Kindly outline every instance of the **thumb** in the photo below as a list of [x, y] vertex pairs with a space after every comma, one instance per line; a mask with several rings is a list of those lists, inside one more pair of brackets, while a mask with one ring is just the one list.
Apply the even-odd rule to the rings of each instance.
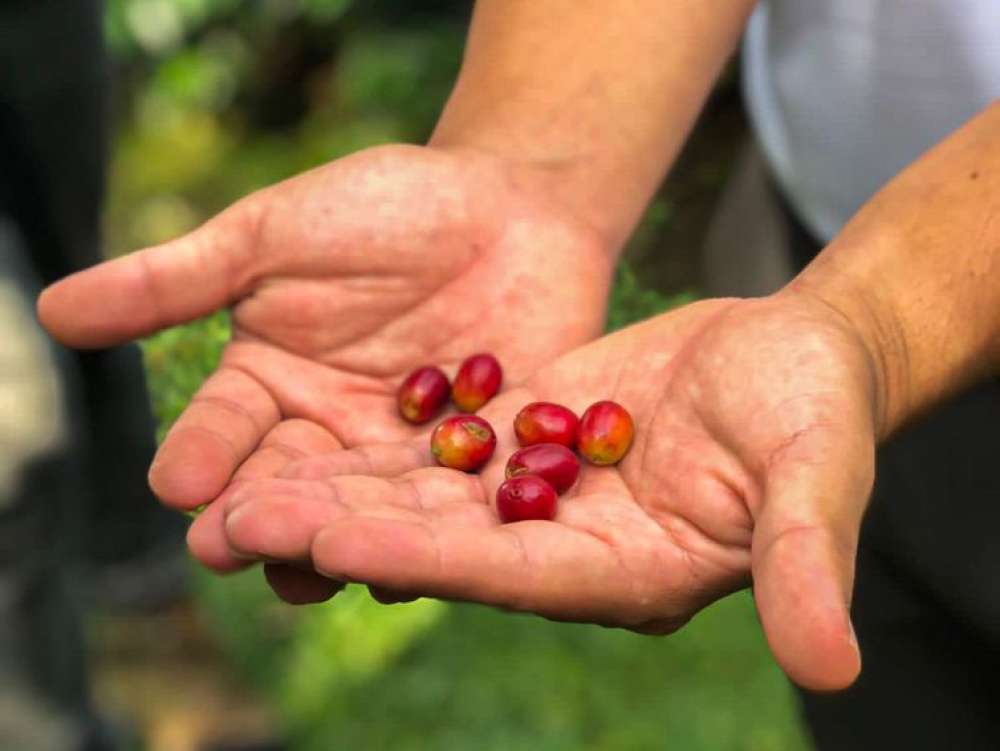
[[60, 280], [42, 292], [37, 305], [40, 322], [56, 339], [70, 346], [81, 348], [99, 348], [113, 345], [209, 314], [236, 301], [248, 291], [253, 281], [252, 261], [262, 216], [259, 200], [245, 199], [189, 234], [172, 241], [105, 262]]
[[861, 671], [861, 656], [849, 615], [858, 533], [874, 476], [874, 442], [861, 431], [845, 441], [806, 433], [780, 452], [767, 471], [764, 504], [756, 522], [752, 545], [752, 562], [755, 601], [771, 651], [788, 676], [803, 688], [820, 691], [839, 690], [851, 685]]

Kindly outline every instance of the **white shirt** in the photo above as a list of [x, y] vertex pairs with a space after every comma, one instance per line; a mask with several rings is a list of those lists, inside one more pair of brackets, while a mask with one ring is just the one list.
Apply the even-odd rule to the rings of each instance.
[[892, 176], [1000, 95], [1000, 0], [765, 0], [753, 15], [744, 42], [744, 88], [753, 125], [779, 183], [806, 224], [823, 240], [830, 240], [857, 209]]

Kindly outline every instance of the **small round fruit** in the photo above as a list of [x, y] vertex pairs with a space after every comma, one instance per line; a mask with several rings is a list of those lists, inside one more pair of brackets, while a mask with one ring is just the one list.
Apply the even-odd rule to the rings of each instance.
[[400, 414], [409, 422], [419, 424], [427, 422], [437, 414], [448, 400], [450, 387], [447, 377], [438, 367], [426, 366], [413, 371], [404, 381], [397, 392], [397, 401]]
[[576, 444], [579, 419], [573, 412], [564, 406], [547, 402], [536, 402], [526, 405], [515, 417], [514, 428], [517, 439], [521, 447], [544, 443], [557, 443], [572, 449]]
[[472, 471], [484, 465], [493, 455], [496, 445], [495, 433], [487, 421], [475, 415], [456, 415], [445, 419], [433, 431], [430, 442], [431, 451], [438, 463], [443, 466], [464, 471]]
[[577, 446], [581, 455], [591, 463], [597, 465], [612, 465], [617, 463], [625, 456], [632, 444], [634, 433], [634, 424], [631, 416], [625, 408], [613, 401], [600, 401], [590, 406], [580, 419]]
[[522, 448], [512, 454], [507, 463], [505, 473], [507, 478], [529, 474], [539, 476], [551, 485], [559, 495], [564, 493], [576, 482], [579, 472], [580, 464], [575, 454], [563, 445], [551, 443], [543, 443]]
[[499, 391], [502, 381], [502, 369], [496, 358], [489, 354], [477, 354], [466, 359], [460, 367], [452, 387], [452, 400], [461, 412], [475, 412], [488, 402]]
[[553, 487], [540, 477], [533, 475], [519, 475], [505, 481], [497, 490], [497, 510], [500, 520], [504, 523], [532, 520], [550, 520], [555, 517], [557, 504], [557, 495]]

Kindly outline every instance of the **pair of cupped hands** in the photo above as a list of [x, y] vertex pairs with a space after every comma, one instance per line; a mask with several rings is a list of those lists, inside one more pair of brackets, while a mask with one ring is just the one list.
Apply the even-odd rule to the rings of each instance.
[[[234, 332], [220, 363], [164, 439], [150, 472], [151, 486], [164, 503], [179, 510], [206, 507], [189, 528], [188, 547], [201, 564], [225, 573], [260, 561], [276, 594], [293, 604], [328, 600], [347, 582], [363, 583], [383, 603], [425, 596], [475, 601], [561, 620], [589, 622], [652, 634], [672, 633], [706, 605], [751, 583], [766, 636], [778, 662], [793, 680], [810, 689], [837, 689], [853, 681], [861, 665], [848, 614], [857, 534], [873, 478], [877, 401], [872, 355], [845, 316], [793, 285], [767, 298], [703, 300], [600, 338], [614, 253], [586, 220], [559, 207], [527, 171], [482, 154], [395, 145], [361, 152], [251, 195], [186, 237], [85, 270], [46, 289], [39, 302], [40, 319], [56, 338], [74, 347], [104, 347], [230, 307]], [[621, 402], [636, 419], [635, 444], [616, 467], [584, 466], [578, 486], [561, 502], [556, 520], [500, 525], [492, 504], [506, 458], [515, 448], [511, 419], [529, 401], [556, 401], [579, 412], [601, 398]], [[499, 433], [496, 455], [479, 475], [433, 466], [425, 427], [410, 426], [399, 418], [394, 395], [402, 379], [417, 366], [436, 363], [452, 375], [463, 358], [481, 350], [494, 354], [505, 367], [505, 388], [480, 412]]]

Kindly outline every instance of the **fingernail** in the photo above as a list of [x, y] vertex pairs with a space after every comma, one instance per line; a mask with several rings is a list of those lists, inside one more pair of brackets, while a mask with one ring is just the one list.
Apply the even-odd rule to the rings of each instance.
[[860, 650], [858, 641], [855, 629], [852, 622], [849, 618], [848, 622], [849, 630], [848, 642], [853, 646], [856, 651], [860, 654]]
[[238, 525], [239, 521], [245, 514], [245, 506], [238, 506], [224, 512], [224, 526], [228, 532], [229, 528]]

